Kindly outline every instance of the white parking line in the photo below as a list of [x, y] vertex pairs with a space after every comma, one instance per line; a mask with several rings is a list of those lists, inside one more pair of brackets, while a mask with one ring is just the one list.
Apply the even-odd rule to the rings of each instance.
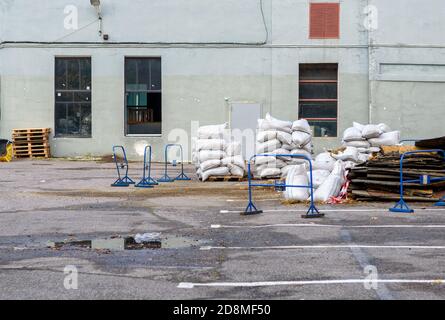
[[392, 284], [431, 284], [442, 285], [445, 283], [445, 279], [427, 280], [416, 280], [394, 279], [375, 279], [371, 280], [367, 279], [347, 279], [343, 280], [320, 280], [298, 281], [274, 281], [252, 282], [225, 282], [203, 283], [193, 283], [183, 282], [178, 284], [177, 288], [186, 289], [192, 289], [195, 287], [254, 287], [277, 286], [293, 286], [316, 285], [333, 285], [356, 284], [362, 284], [362, 285], [371, 283]]
[[291, 245], [287, 246], [269, 246], [247, 247], [233, 247], [211, 246], [204, 246], [199, 249], [204, 251], [213, 250], [282, 250], [305, 249], [351, 249], [355, 248], [370, 249], [403, 249], [436, 250], [445, 250], [445, 246], [432, 246], [410, 245]]
[[221, 229], [225, 228], [244, 229], [272, 228], [279, 227], [293, 227], [300, 228], [298, 227], [306, 228], [304, 227], [315, 228], [338, 228], [353, 229], [355, 228], [363, 229], [395, 228], [410, 228], [429, 229], [433, 229], [435, 228], [440, 229], [445, 228], [445, 225], [350, 225], [352, 226], [344, 225], [334, 225], [312, 224], [277, 224], [255, 225], [220, 225], [214, 224], [216, 225], [211, 225], [210, 229]]

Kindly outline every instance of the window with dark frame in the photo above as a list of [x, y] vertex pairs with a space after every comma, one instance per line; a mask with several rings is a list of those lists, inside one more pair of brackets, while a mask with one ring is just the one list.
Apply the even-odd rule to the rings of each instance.
[[73, 57], [67, 58], [55, 58], [55, 137], [70, 137], [87, 138], [91, 137], [92, 116], [91, 109], [91, 58], [80, 57], [78, 58]]
[[340, 35], [340, 3], [310, 3], [310, 26], [309, 39], [339, 39]]
[[315, 137], [337, 137], [338, 97], [338, 64], [300, 64], [299, 73], [299, 119], [307, 119], [312, 128]]
[[126, 135], [162, 134], [162, 93], [161, 70], [161, 58], [132, 58], [125, 58], [125, 107]]

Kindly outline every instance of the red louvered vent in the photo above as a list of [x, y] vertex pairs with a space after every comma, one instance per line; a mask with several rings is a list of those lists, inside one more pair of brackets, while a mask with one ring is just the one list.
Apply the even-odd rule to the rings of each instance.
[[310, 33], [309, 37], [312, 39], [338, 39], [340, 35], [340, 3], [310, 3]]

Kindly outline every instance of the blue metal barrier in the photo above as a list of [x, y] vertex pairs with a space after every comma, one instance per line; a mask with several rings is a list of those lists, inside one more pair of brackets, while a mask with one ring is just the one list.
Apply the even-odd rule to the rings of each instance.
[[[389, 209], [391, 212], [402, 213], [412, 213], [415, 211], [410, 208], [404, 199], [404, 183], [418, 183], [421, 185], [427, 185], [432, 183], [430, 182], [441, 181], [445, 181], [445, 177], [436, 178], [432, 178], [428, 175], [420, 175], [419, 179], [409, 180], [404, 180], [403, 175], [403, 161], [406, 156], [414, 154], [429, 153], [439, 153], [443, 156], [445, 162], [445, 151], [441, 149], [434, 149], [430, 150], [418, 150], [407, 152], [401, 155], [400, 160], [400, 199], [393, 208]], [[445, 206], [445, 196], [439, 200], [434, 206]]]
[[[183, 150], [182, 145], [178, 144], [167, 144], [165, 147], [165, 164], [164, 175], [156, 181], [161, 182], [172, 182], [176, 180], [179, 181], [186, 181], [191, 180], [184, 172], [184, 167]], [[180, 148], [181, 158], [181, 173], [175, 178], [171, 178], [168, 174], [168, 149], [172, 147], [178, 147]], [[176, 161], [172, 162], [173, 166], [176, 166]]]
[[153, 186], [158, 185], [158, 181], [157, 183], [151, 176], [152, 151], [152, 146], [146, 146], [144, 150], [144, 162], [143, 175], [141, 181], [135, 185], [135, 187], [142, 188], [153, 188]]
[[[127, 187], [131, 184], [135, 184], [135, 183], [132, 179], [128, 177], [129, 166], [125, 150], [126, 149], [122, 146], [113, 146], [113, 155], [118, 175], [118, 179], [110, 186], [115, 187]], [[117, 150], [119, 150], [119, 148], [122, 152], [122, 162], [119, 162], [117, 155]], [[123, 175], [120, 171], [124, 169], [125, 169], [125, 174]]]
[[[243, 214], [244, 215], [250, 215], [259, 214], [263, 212], [262, 210], [258, 210], [254, 204], [252, 198], [252, 187], [274, 187], [283, 190], [288, 187], [289, 188], [306, 188], [310, 189], [310, 200], [311, 204], [306, 214], [301, 216], [304, 218], [319, 218], [324, 217], [324, 214], [320, 213], [316, 207], [314, 203], [313, 173], [312, 164], [312, 159], [305, 155], [291, 154], [259, 154], [251, 157], [248, 166], [248, 192], [249, 202]], [[278, 185], [276, 181], [275, 184], [261, 184], [263, 183], [253, 184], [252, 181], [251, 164], [253, 160], [257, 158], [262, 156], [267, 157], [286, 157], [297, 158], [305, 160], [309, 162], [310, 174], [310, 184], [306, 186], [287, 185], [286, 183]]]

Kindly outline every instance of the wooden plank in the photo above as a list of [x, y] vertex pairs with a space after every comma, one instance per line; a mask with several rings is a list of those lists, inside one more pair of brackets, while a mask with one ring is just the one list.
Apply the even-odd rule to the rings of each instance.
[[211, 176], [205, 181], [212, 182], [238, 182], [243, 181], [247, 178], [243, 177], [235, 176]]

